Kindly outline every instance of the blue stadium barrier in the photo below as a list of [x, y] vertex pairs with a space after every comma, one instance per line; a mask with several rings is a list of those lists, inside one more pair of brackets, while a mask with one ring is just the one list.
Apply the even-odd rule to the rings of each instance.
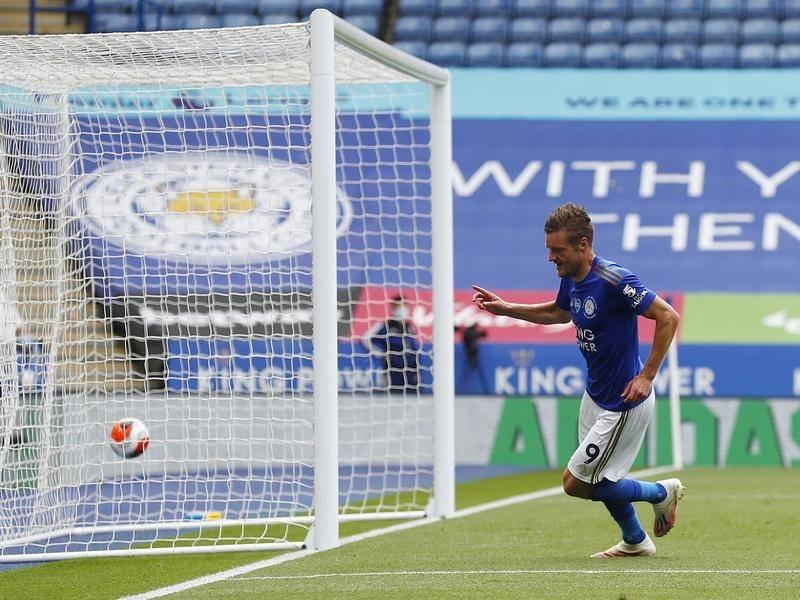
[[786, 68], [793, 68], [800, 67], [800, 44], [784, 44], [778, 47], [777, 56], [777, 63], [779, 67]]
[[667, 2], [664, 0], [635, 0], [630, 3], [630, 9], [629, 18], [650, 18], [661, 19], [665, 18], [667, 10]]
[[254, 14], [247, 14], [235, 13], [227, 14], [220, 15], [221, 26], [226, 27], [243, 27], [256, 26], [261, 24], [261, 18]]
[[274, 14], [266, 14], [260, 17], [261, 24], [266, 25], [282, 24], [296, 22], [299, 18], [296, 13], [286, 13], [284, 14], [276, 13]]
[[269, 15], [285, 15], [289, 14], [296, 15], [299, 13], [299, 0], [258, 0], [256, 7], [256, 13], [262, 16]]
[[789, 19], [800, 18], [800, 0], [784, 0], [782, 9], [783, 11], [782, 17], [785, 19]]
[[186, 15], [183, 20], [183, 29], [209, 29], [221, 27], [222, 23], [221, 18], [215, 15], [201, 14], [197, 15]]
[[774, 67], [776, 59], [776, 47], [772, 44], [744, 44], [738, 48], [738, 66], [742, 68], [770, 68]]
[[251, 0], [216, 0], [214, 11], [217, 15], [240, 14], [255, 14], [257, 4]]
[[663, 32], [663, 23], [661, 20], [652, 18], [635, 18], [627, 21], [625, 25], [625, 39], [626, 43], [661, 43]]
[[543, 48], [541, 44], [533, 43], [512, 43], [507, 46], [505, 56], [505, 66], [510, 67], [537, 67], [541, 66], [543, 57]]
[[732, 19], [709, 19], [704, 22], [703, 27], [703, 41], [707, 44], [737, 44], [739, 40], [739, 32], [740, 26], [739, 21]]
[[427, 51], [428, 47], [427, 43], [418, 41], [405, 41], [401, 42], [398, 42], [393, 45], [403, 51], [422, 59], [427, 59]]
[[582, 43], [586, 36], [585, 25], [585, 21], [581, 19], [569, 18], [558, 18], [550, 21], [548, 31], [548, 40], [551, 42], [559, 42]]
[[343, 0], [342, 7], [342, 13], [345, 17], [358, 15], [379, 16], [381, 15], [383, 7], [383, 0]]
[[467, 48], [467, 55], [466, 60], [468, 66], [477, 67], [502, 67], [504, 62], [504, 56], [505, 44], [497, 42], [481, 42], [470, 44]]
[[465, 62], [466, 48], [464, 43], [460, 42], [433, 42], [428, 48], [428, 60], [442, 66], [451, 67], [456, 67], [463, 66]]
[[400, 0], [399, 5], [399, 16], [428, 16], [433, 17], [435, 14], [435, 3], [428, 0]]
[[215, 4], [215, 0], [172, 0], [167, 6], [168, 13], [177, 14], [187, 14], [210, 13], [214, 10]]
[[474, 14], [477, 16], [496, 16], [509, 18], [512, 13], [512, 9], [511, 0], [475, 0], [474, 7]]
[[706, 17], [713, 19], [724, 18], [737, 19], [741, 18], [743, 13], [741, 0], [706, 0]]
[[324, 8], [337, 15], [341, 13], [341, 0], [300, 0], [300, 5], [299, 9], [300, 15], [304, 20], [317, 8]]
[[664, 43], [687, 44], [696, 44], [700, 42], [702, 29], [700, 20], [694, 19], [673, 19], [666, 21], [664, 29]]
[[591, 16], [595, 18], [617, 18], [626, 19], [628, 16], [628, 0], [593, 0], [591, 8]]
[[544, 64], [549, 67], [564, 68], [578, 68], [581, 64], [581, 60], [582, 46], [577, 43], [551, 43], [546, 46], [544, 50]]
[[511, 42], [535, 42], [542, 43], [546, 40], [547, 30], [547, 21], [543, 19], [527, 18], [518, 18], [511, 21], [510, 34], [510, 38]]
[[504, 43], [507, 41], [509, 32], [509, 20], [505, 18], [493, 17], [479, 17], [472, 21], [472, 42], [495, 42]]
[[439, 0], [436, 9], [436, 14], [439, 16], [463, 16], [472, 17], [474, 12], [474, 4], [472, 0]]
[[466, 43], [470, 39], [471, 19], [464, 17], [440, 17], [435, 20], [433, 26], [433, 40], [436, 42], [459, 42]]
[[743, 13], [745, 18], [781, 18], [781, 4], [779, 0], [745, 0]]
[[589, 43], [611, 43], [618, 44], [622, 43], [624, 31], [624, 21], [620, 19], [600, 18], [589, 21], [587, 27], [587, 39]]
[[429, 42], [431, 38], [432, 24], [432, 19], [428, 16], [404, 16], [397, 19], [395, 26], [395, 35], [394, 39], [398, 41], [414, 41]]
[[773, 19], [760, 19], [750, 19], [743, 21], [741, 28], [741, 42], [744, 44], [776, 44], [778, 40], [778, 36], [779, 30], [777, 21]]
[[731, 44], [712, 43], [710, 44], [705, 44], [700, 47], [699, 60], [699, 66], [705, 68], [735, 68], [737, 61], [737, 49], [735, 45]]
[[549, 17], [550, 4], [550, 0], [514, 0], [513, 7], [513, 16], [518, 17], [545, 18]]
[[781, 22], [780, 27], [780, 43], [786, 44], [789, 43], [800, 43], [800, 19], [789, 19]]
[[704, 17], [704, 7], [703, 0], [670, 0], [668, 7], [668, 16], [672, 19], [683, 19], [687, 18], [694, 19], [700, 19]]
[[660, 49], [657, 44], [639, 43], [631, 43], [622, 47], [622, 68], [639, 68], [650, 69], [659, 67], [659, 59]]
[[380, 19], [378, 15], [370, 15], [358, 14], [345, 17], [346, 20], [354, 26], [375, 37], [379, 37], [380, 31]]
[[559, 17], [563, 18], [567, 17], [587, 19], [590, 13], [590, 9], [589, 0], [553, 0], [551, 11], [552, 17]]
[[684, 44], [677, 43], [673, 44], [665, 44], [661, 50], [661, 64], [663, 68], [694, 68], [697, 63], [697, 46], [694, 44]]
[[621, 49], [619, 45], [615, 43], [593, 43], [585, 46], [583, 50], [583, 66], [590, 68], [616, 68], [620, 66], [621, 54]]

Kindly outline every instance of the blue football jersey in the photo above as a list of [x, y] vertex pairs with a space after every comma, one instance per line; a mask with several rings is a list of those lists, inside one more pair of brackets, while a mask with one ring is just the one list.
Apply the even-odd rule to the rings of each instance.
[[556, 301], [558, 307], [571, 313], [572, 320], [576, 327], [577, 344], [587, 363], [587, 393], [603, 409], [615, 411], [626, 411], [638, 403], [624, 403], [621, 396], [628, 382], [639, 373], [643, 367], [639, 353], [637, 316], [643, 314], [655, 299], [656, 295], [644, 285], [635, 274], [617, 264], [596, 256], [588, 275], [577, 284], [571, 277], [563, 277]]

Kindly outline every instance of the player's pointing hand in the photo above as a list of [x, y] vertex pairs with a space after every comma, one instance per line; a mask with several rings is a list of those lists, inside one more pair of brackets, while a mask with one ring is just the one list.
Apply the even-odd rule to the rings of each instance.
[[496, 294], [477, 285], [473, 284], [474, 294], [472, 300], [481, 310], [486, 310], [491, 313], [497, 315], [502, 315], [507, 314], [509, 304]]

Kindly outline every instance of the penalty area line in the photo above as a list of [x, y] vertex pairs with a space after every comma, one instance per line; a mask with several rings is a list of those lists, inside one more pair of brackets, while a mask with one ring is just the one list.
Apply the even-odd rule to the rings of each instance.
[[[119, 600], [149, 600], [183, 592], [192, 589], [231, 579], [241, 579], [242, 575], [320, 553], [311, 549], [292, 552], [268, 559], [262, 560], [166, 586], [149, 591], [124, 597]], [[457, 511], [448, 520], [429, 518], [406, 522], [384, 528], [380, 528], [340, 539], [337, 548], [364, 540], [414, 528], [472, 515], [529, 501], [555, 496], [563, 493], [562, 486], [557, 486], [478, 505]], [[646, 477], [676, 471], [672, 465], [652, 468], [630, 473], [631, 477]]]

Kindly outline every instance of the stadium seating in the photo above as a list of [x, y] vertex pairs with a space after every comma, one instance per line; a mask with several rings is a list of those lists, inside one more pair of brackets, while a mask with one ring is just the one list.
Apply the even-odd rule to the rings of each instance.
[[591, 68], [615, 68], [619, 66], [621, 55], [620, 45], [613, 43], [593, 43], [584, 47], [583, 60], [583, 66]]
[[508, 19], [499, 17], [479, 17], [472, 21], [472, 42], [496, 42], [504, 44], [508, 37], [509, 23]]
[[542, 43], [545, 41], [547, 33], [547, 21], [543, 19], [529, 18], [524, 17], [515, 19], [511, 22], [510, 33], [510, 42], [535, 42]]
[[440, 17], [435, 20], [433, 24], [433, 38], [434, 42], [460, 42], [465, 43], [469, 41], [470, 35], [471, 20], [466, 17]]
[[294, 13], [288, 14], [284, 14], [276, 13], [274, 14], [266, 14], [261, 17], [261, 24], [265, 25], [269, 25], [289, 23], [297, 21], [297, 17]]
[[780, 67], [796, 68], [800, 66], [800, 44], [785, 44], [778, 47], [777, 54], [777, 62]]
[[474, 67], [502, 67], [505, 47], [505, 43], [495, 42], [484, 42], [470, 44], [467, 49], [467, 65]]
[[380, 20], [377, 15], [358, 14], [345, 17], [348, 22], [368, 33], [376, 37], [379, 36], [380, 30]]
[[660, 43], [663, 35], [663, 23], [660, 19], [650, 18], [635, 18], [627, 21], [625, 28], [625, 41], [629, 43]]
[[630, 4], [630, 8], [629, 17], [634, 19], [641, 18], [663, 19], [666, 15], [667, 3], [665, 0], [633, 0]]
[[774, 44], [746, 44], [739, 47], [738, 66], [745, 68], [770, 68], [774, 66], [776, 58], [776, 52]]
[[382, 10], [383, 2], [382, 0], [343, 0], [342, 7], [342, 14], [345, 18], [353, 16], [370, 16], [374, 17], [380, 15]]
[[395, 26], [395, 30], [394, 39], [399, 42], [418, 41], [427, 43], [431, 38], [433, 20], [428, 16], [403, 16], [398, 19]]
[[254, 14], [248, 14], [226, 13], [220, 17], [222, 27], [243, 27], [261, 25], [261, 18]]
[[587, 27], [587, 37], [589, 43], [614, 43], [618, 44], [622, 42], [624, 31], [624, 21], [621, 19], [600, 18], [589, 20]]
[[581, 44], [575, 43], [551, 43], [546, 46], [544, 50], [544, 62], [546, 66], [564, 68], [576, 68], [581, 66], [581, 60], [582, 48]]
[[456, 67], [463, 66], [465, 62], [466, 50], [465, 44], [461, 42], [433, 42], [428, 49], [428, 59], [440, 65], [450, 67]]
[[257, 4], [249, 0], [216, 0], [214, 11], [216, 14], [225, 16], [254, 14]]
[[654, 43], [633, 43], [625, 45], [622, 49], [622, 66], [625, 68], [657, 68], [659, 65], [659, 46]]
[[800, 43], [800, 19], [788, 19], [781, 23], [779, 35], [781, 43]]
[[624, 19], [628, 17], [628, 0], [593, 0], [591, 10], [591, 15], [596, 18], [619, 18]]
[[736, 66], [737, 58], [737, 50], [736, 46], [732, 44], [714, 43], [709, 43], [700, 47], [699, 62], [700, 66], [706, 68], [732, 68]]
[[552, 42], [573, 43], [582, 43], [585, 36], [585, 21], [581, 19], [569, 18], [558, 18], [551, 20], [548, 33], [548, 39]]
[[473, 4], [472, 0], [439, 0], [437, 6], [437, 16], [460, 16], [473, 17]]
[[696, 44], [700, 42], [702, 29], [700, 20], [694, 19], [685, 19], [671, 19], [666, 22], [664, 30], [664, 39], [665, 43], [674, 44]]
[[286, 14], [296, 15], [299, 11], [299, 0], [259, 0], [256, 5], [256, 13], [262, 16], [269, 15], [288, 15]]
[[513, 16], [520, 17], [545, 18], [550, 16], [549, 10], [550, 6], [550, 0], [514, 0], [513, 9]]
[[587, 19], [590, 13], [590, 8], [588, 0], [554, 0], [552, 8], [552, 15], [557, 18], [576, 18]]
[[701, 19], [704, 15], [704, 7], [703, 0], [670, 0], [668, 7], [668, 17], [671, 19]]
[[543, 48], [541, 44], [533, 43], [511, 43], [507, 48], [505, 56], [505, 66], [510, 67], [537, 67], [541, 66], [543, 58]]
[[664, 68], [695, 68], [697, 61], [697, 46], [694, 44], [677, 44], [666, 44], [662, 47], [661, 56], [661, 66]]

